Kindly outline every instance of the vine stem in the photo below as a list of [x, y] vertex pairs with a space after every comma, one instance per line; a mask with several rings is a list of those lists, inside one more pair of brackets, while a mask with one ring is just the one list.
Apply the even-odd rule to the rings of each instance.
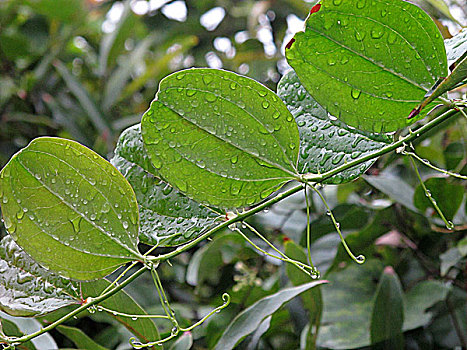
[[[395, 150], [402, 146], [408, 145], [411, 142], [440, 124], [446, 120], [458, 114], [459, 110], [449, 109], [447, 107], [442, 107], [436, 113], [436, 117], [429, 122], [413, 132], [411, 130], [408, 135], [393, 143], [378, 150], [328, 171], [321, 174], [306, 174], [298, 176], [297, 180], [303, 183], [319, 183], [343, 171], [380, 156]], [[167, 260], [187, 250], [192, 248], [215, 233], [235, 223], [243, 221], [247, 218], [304, 189], [303, 184], [299, 184], [256, 206], [248, 210], [236, 214], [231, 218], [225, 221], [219, 225], [207, 231], [192, 241], [183, 245], [168, 253], [152, 257], [148, 257], [146, 261], [162, 261]]]
[[88, 298], [81, 306], [58, 320], [43, 328], [33, 333], [20, 337], [11, 337], [6, 339], [9, 343], [9, 345], [17, 345], [21, 343], [26, 342], [40, 335], [53, 329], [64, 322], [76, 315], [84, 311], [88, 308], [97, 304], [107, 299], [112, 296], [118, 292], [141, 275], [147, 270], [146, 265], [133, 274], [120, 284], [113, 289], [95, 298]]
[[445, 216], [437, 204], [436, 200], [432, 197], [431, 193], [427, 188], [425, 184], [422, 179], [418, 169], [412, 156], [408, 156], [414, 169], [417, 177], [424, 192], [426, 196], [429, 200], [431, 203], [433, 207], [437, 212], [445, 224], [447, 229], [451, 230], [455, 227], [451, 221], [447, 220]]

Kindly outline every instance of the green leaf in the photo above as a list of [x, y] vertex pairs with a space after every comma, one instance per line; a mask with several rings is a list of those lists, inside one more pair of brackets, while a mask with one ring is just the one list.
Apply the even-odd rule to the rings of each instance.
[[134, 189], [139, 206], [140, 222], [139, 238], [141, 242], [153, 245], [166, 246], [171, 246], [184, 243], [195, 238], [202, 232], [216, 224], [220, 215], [190, 199], [157, 177], [158, 173], [151, 163], [144, 147], [139, 123], [125, 130], [120, 137], [115, 150], [115, 155], [111, 162], [126, 178]]
[[[425, 181], [424, 184], [443, 213], [448, 220], [452, 220], [462, 203], [465, 190], [464, 186], [450, 183], [447, 178], [433, 177]], [[428, 208], [432, 208], [432, 205], [430, 201], [427, 197], [421, 185], [418, 185], [413, 196], [413, 201], [415, 205], [419, 210], [424, 211]]]
[[454, 247], [450, 249], [443, 253], [439, 256], [441, 264], [440, 265], [440, 276], [444, 277], [445, 276], [446, 276], [451, 268], [455, 266], [461, 261], [464, 256], [462, 255], [460, 251], [457, 247]]
[[143, 259], [137, 248], [137, 238], [139, 222], [137, 202], [132, 188], [121, 174], [109, 163], [89, 149], [73, 141], [56, 138], [43, 137], [34, 140], [25, 148], [12, 157], [0, 174], [0, 191], [2, 195], [2, 210], [6, 228], [20, 247], [42, 266], [74, 279], [87, 280], [104, 277], [126, 262]]
[[24, 252], [14, 241], [10, 236], [6, 236], [0, 243], [0, 310], [14, 316], [35, 316], [44, 314], [65, 306], [76, 304], [80, 304], [79, 290], [78, 285], [74, 282], [54, 274], [41, 267]]
[[425, 326], [431, 321], [433, 313], [427, 310], [429, 309], [438, 302], [445, 300], [450, 289], [450, 287], [441, 281], [431, 280], [427, 280], [419, 283], [405, 294], [403, 331], [406, 331]]
[[317, 343], [321, 347], [333, 349], [348, 349], [359, 348], [370, 345], [370, 337], [369, 333], [371, 313], [376, 285], [372, 280], [378, 280], [381, 274], [383, 268], [380, 262], [375, 260], [368, 260], [362, 266], [352, 265], [343, 270], [330, 273], [327, 277], [331, 283], [322, 289], [323, 303], [324, 307], [320, 330]]
[[364, 176], [364, 178], [369, 184], [388, 196], [395, 201], [416, 212], [418, 212], [413, 200], [414, 190], [407, 182], [403, 181], [400, 177], [390, 173], [391, 172], [386, 172], [379, 175], [371, 176]]
[[212, 283], [218, 283], [220, 276], [218, 272], [221, 267], [226, 264], [230, 264], [240, 259], [239, 257], [244, 255], [239, 254], [242, 249], [251, 249], [250, 246], [245, 246], [245, 241], [241, 236], [236, 233], [229, 232], [215, 237], [213, 241], [198, 249], [193, 255], [187, 268], [186, 279], [187, 283], [194, 286], [202, 285], [205, 280], [210, 281]]
[[327, 282], [325, 281], [315, 281], [299, 286], [280, 290], [279, 292], [259, 300], [251, 306], [237, 315], [224, 332], [216, 345], [215, 350], [229, 350], [234, 348], [242, 339], [256, 330], [263, 320], [275, 312], [285, 303], [303, 292]]
[[377, 287], [373, 308], [370, 327], [371, 341], [376, 349], [402, 349], [404, 342], [402, 332], [402, 328], [404, 320], [403, 307], [404, 309], [403, 298], [403, 291], [399, 280], [395, 272], [392, 267], [387, 267], [384, 271]]
[[285, 106], [275, 94], [260, 84], [248, 78], [226, 71], [210, 69], [190, 69], [175, 73], [162, 80], [156, 98], [142, 120], [142, 132], [145, 145], [152, 162], [164, 179], [194, 200], [223, 208], [231, 208], [249, 206], [265, 198], [276, 190], [284, 183], [297, 177], [296, 165], [298, 156], [299, 137], [297, 127], [292, 116]]
[[26, 3], [39, 13], [44, 15], [50, 18], [50, 19], [62, 21], [68, 23], [78, 23], [84, 20], [87, 12], [85, 8], [84, 3], [80, 0], [27, 0]]
[[407, 126], [423, 116], [407, 119], [409, 114], [418, 104], [439, 78], [447, 76], [447, 63], [443, 39], [435, 24], [425, 12], [416, 6], [407, 2], [396, 0], [388, 1], [350, 0], [322, 0], [319, 11], [310, 15], [307, 20], [305, 32], [297, 33], [291, 46], [286, 52], [287, 60], [297, 73], [302, 83], [319, 104], [329, 112], [349, 125], [365, 130], [380, 132], [389, 132]]
[[108, 349], [97, 343], [83, 332], [81, 329], [73, 327], [61, 325], [56, 328], [58, 332], [62, 334], [72, 341], [79, 349], [88, 350], [106, 350]]
[[467, 51], [467, 28], [464, 28], [456, 35], [453, 38], [444, 40], [446, 50], [447, 58], [449, 66], [450, 66], [461, 58]]
[[193, 337], [191, 332], [184, 332], [169, 349], [170, 350], [188, 350], [192, 348], [193, 342]]
[[[322, 309], [322, 303], [321, 288], [318, 287], [311, 290], [304, 292], [301, 296], [304, 306], [309, 310], [311, 323], [314, 325], [318, 323], [321, 317]], [[307, 257], [302, 247], [291, 240], [287, 240], [284, 244], [284, 251], [286, 255], [292, 259], [305, 263], [307, 263]], [[285, 264], [286, 275], [294, 286], [298, 286], [309, 282], [310, 277], [293, 265], [291, 264]]]
[[[277, 87], [278, 94], [282, 99], [294, 117], [298, 125], [300, 136], [300, 147], [298, 169], [301, 173], [323, 173], [386, 146], [388, 140], [383, 140], [382, 135], [367, 133], [351, 128], [340, 122], [329, 118], [327, 112], [313, 99], [300, 82], [295, 72], [292, 70], [283, 76]], [[324, 181], [324, 183], [337, 184], [353, 180], [365, 172], [376, 161], [373, 159], [342, 172]]]
[[[14, 336], [16, 337], [20, 337], [24, 335], [24, 334], [15, 323], [9, 320], [0, 317], [0, 342], [3, 336], [5, 336], [13, 337]], [[21, 345], [16, 346], [16, 349], [21, 350], [36, 350], [36, 348], [32, 342], [28, 340], [28, 342], [20, 344]]]
[[[309, 312], [309, 323], [311, 326], [311, 330], [308, 330], [308, 337], [310, 342], [316, 341], [316, 337], [318, 332], [323, 309], [321, 288], [319, 286], [310, 290], [303, 292], [301, 298], [305, 307]], [[284, 253], [290, 258], [307, 264], [307, 257], [302, 247], [291, 240], [287, 240], [284, 244]], [[286, 264], [285, 267], [286, 273], [289, 279], [294, 286], [298, 286], [309, 282], [309, 276], [291, 264]]]
[[[160, 339], [158, 329], [152, 320], [147, 318], [140, 318], [136, 320], [109, 313], [110, 316], [126, 328], [142, 342], [148, 342]], [[147, 315], [146, 311], [128, 294], [123, 290], [100, 303], [99, 305], [115, 311], [130, 314], [136, 314]], [[91, 282], [81, 283], [82, 292], [84, 297], [95, 297], [99, 295], [108, 287], [109, 283], [107, 280], [103, 279]]]

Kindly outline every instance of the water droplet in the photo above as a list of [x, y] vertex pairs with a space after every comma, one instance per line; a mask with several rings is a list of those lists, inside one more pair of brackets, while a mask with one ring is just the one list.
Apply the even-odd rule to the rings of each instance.
[[122, 225], [124, 229], [128, 229], [129, 225], [127, 221], [123, 221], [122, 224]]
[[290, 143], [289, 146], [290, 149], [292, 150], [296, 148], [296, 144], [294, 143]]
[[371, 30], [371, 37], [374, 39], [380, 39], [384, 34], [383, 30], [380, 28], [375, 28]]
[[278, 119], [280, 116], [280, 112], [276, 110], [272, 115], [273, 119]]
[[359, 9], [363, 9], [365, 6], [365, 0], [358, 0], [356, 6]]
[[182, 80], [185, 76], [185, 73], [180, 73], [176, 75], [176, 79], [178, 80]]
[[79, 216], [74, 218], [68, 221], [70, 221], [71, 222], [73, 229], [75, 233], [79, 233], [80, 231], [80, 226], [82, 218], [83, 217]]
[[217, 96], [215, 94], [211, 93], [207, 93], [205, 97], [205, 100], [210, 103], [215, 102], [217, 100]]
[[361, 91], [357, 89], [353, 89], [352, 87], [351, 94], [352, 98], [357, 99], [360, 97], [361, 93]]
[[329, 57], [327, 62], [328, 64], [328, 65], [332, 66], [336, 64], [336, 62], [335, 57], [331, 56], [332, 57]]
[[355, 33], [355, 39], [360, 42], [364, 40], [365, 36], [365, 32], [361, 32], [357, 31]]
[[382, 10], [381, 11], [381, 16], [384, 17], [387, 15], [387, 11], [384, 9]]
[[387, 42], [390, 44], [394, 44], [396, 42], [397, 38], [397, 34], [395, 32], [391, 31], [390, 31], [387, 38]]
[[207, 85], [208, 85], [213, 81], [213, 77], [211, 75], [207, 74], [205, 75], [203, 75], [202, 80], [203, 78], [203, 82]]
[[342, 2], [342, 0], [333, 0], [333, 4], [336, 6], [339, 6]]
[[187, 89], [186, 91], [186, 95], [189, 97], [191, 97], [195, 95], [196, 94], [196, 90], [192, 89]]
[[230, 84], [230, 89], [234, 90], [237, 89], [237, 83], [233, 82]]

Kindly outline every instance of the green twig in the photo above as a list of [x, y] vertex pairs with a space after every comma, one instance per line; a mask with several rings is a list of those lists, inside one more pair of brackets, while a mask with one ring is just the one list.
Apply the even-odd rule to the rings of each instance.
[[310, 187], [318, 194], [321, 199], [327, 210], [327, 213], [330, 217], [335, 227], [335, 228], [339, 235], [342, 243], [345, 249], [348, 254], [353, 260], [359, 264], [363, 264], [365, 261], [365, 257], [362, 255], [358, 255], [357, 257], [352, 253], [345, 240], [342, 234], [340, 229], [340, 225], [336, 220], [329, 206], [324, 197], [319, 190], [318, 190], [313, 186]]
[[416, 159], [428, 167], [434, 170], [445, 174], [454, 177], [465, 180], [467, 180], [467, 176], [464, 176], [460, 174], [456, 173], [440, 168], [437, 167], [430, 163], [429, 161], [418, 156], [416, 153], [408, 151], [403, 151], [402, 154], [407, 155]]
[[445, 224], [447, 229], [451, 230], [455, 227], [451, 221], [447, 220], [443, 213], [437, 204], [436, 200], [432, 197], [431, 193], [427, 188], [422, 179], [414, 160], [412, 156], [408, 156], [414, 169], [417, 177], [423, 190], [424, 190], [426, 196], [430, 201], [433, 207], [437, 212]]

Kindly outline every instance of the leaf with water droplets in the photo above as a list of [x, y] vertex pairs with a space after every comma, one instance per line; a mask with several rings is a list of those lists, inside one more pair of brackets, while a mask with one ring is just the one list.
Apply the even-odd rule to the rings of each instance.
[[[387, 145], [388, 140], [384, 135], [365, 132], [351, 128], [337, 120], [331, 120], [326, 111], [313, 99], [300, 82], [295, 72], [292, 70], [283, 76], [278, 85], [278, 95], [282, 98], [297, 122], [300, 134], [300, 147], [298, 168], [301, 173], [323, 173], [344, 164], [378, 150]], [[344, 171], [326, 180], [325, 183], [336, 184], [350, 181], [361, 175], [373, 164], [375, 160], [370, 160], [359, 165]]]
[[140, 220], [140, 226], [139, 237], [141, 242], [153, 245], [166, 246], [171, 246], [184, 243], [197, 237], [200, 233], [216, 224], [219, 214], [190, 199], [169, 185], [158, 178], [158, 172], [151, 163], [144, 147], [141, 132], [140, 123], [127, 129], [121, 134], [115, 151], [115, 155], [111, 162], [126, 178], [134, 189], [139, 208]]
[[447, 57], [449, 66], [450, 66], [461, 58], [467, 51], [467, 28], [463, 28], [458, 34], [451, 38], [444, 41], [445, 44]]
[[137, 202], [132, 188], [121, 174], [109, 163], [89, 149], [73, 141], [56, 138], [43, 137], [34, 140], [25, 148], [12, 157], [0, 174], [0, 181], [3, 191], [2, 210], [6, 228], [18, 245], [42, 266], [74, 279], [87, 280], [104, 277], [126, 262], [143, 259], [137, 249], [139, 220]]
[[142, 131], [144, 143], [154, 166], [166, 181], [194, 200], [223, 208], [245, 207], [256, 203], [265, 198], [276, 190], [284, 183], [297, 177], [296, 165], [298, 156], [299, 137], [297, 127], [292, 116], [286, 107], [274, 93], [262, 85], [248, 78], [226, 71], [211, 69], [190, 69], [175, 73], [162, 80], [156, 98], [142, 120]]
[[79, 289], [76, 283], [52, 273], [41, 267], [20, 248], [14, 241], [11, 236], [6, 236], [0, 243], [0, 310], [14, 316], [35, 316], [44, 314], [65, 306], [76, 304], [80, 303], [79, 293]]
[[315, 100], [330, 113], [346, 123], [359, 129], [380, 132], [390, 132], [406, 126], [423, 117], [426, 113], [439, 100], [429, 104], [416, 118], [406, 119], [412, 110], [416, 107], [439, 78], [447, 76], [447, 63], [443, 39], [435, 24], [425, 12], [413, 4], [398, 0], [387, 1], [379, 0], [323, 0], [319, 11], [310, 15], [306, 23], [306, 30], [295, 35], [295, 41], [286, 52], [287, 60], [297, 73], [302, 83]]

